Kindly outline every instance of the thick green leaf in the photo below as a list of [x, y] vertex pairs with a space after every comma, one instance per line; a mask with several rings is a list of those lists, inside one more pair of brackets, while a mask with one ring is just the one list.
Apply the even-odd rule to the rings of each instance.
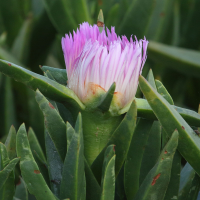
[[[64, 163], [62, 176], [61, 187], [60, 195], [61, 199], [68, 198], [70, 198], [70, 200], [77, 200], [82, 199], [82, 193], [83, 194], [85, 194], [85, 187], [84, 189], [85, 184], [84, 163], [84, 150], [83, 141], [82, 124], [82, 120], [80, 112], [79, 114], [76, 123], [75, 128], [75, 132], [69, 146], [67, 154]], [[84, 200], [86, 198], [84, 197], [83, 197]]]
[[163, 200], [168, 184], [170, 180], [171, 172], [171, 168], [174, 155], [175, 152], [178, 144], [178, 133], [176, 129], [172, 135], [172, 136], [167, 144], [164, 148], [156, 164], [151, 170], [146, 177], [139, 189], [134, 199], [137, 200], [148, 200], [153, 198], [155, 200]]
[[141, 165], [140, 172], [140, 184], [143, 182], [146, 176], [156, 163], [160, 155], [161, 147], [161, 126], [159, 122], [160, 121], [154, 121], [150, 131], [148, 140], [144, 148], [145, 148]]
[[108, 146], [105, 152], [103, 168], [102, 173], [102, 181], [101, 185], [102, 191], [101, 196], [101, 200], [114, 200], [115, 186], [115, 161], [116, 155], [114, 155], [114, 145], [109, 145], [111, 146]]
[[[70, 29], [71, 31], [76, 29], [78, 24], [76, 23], [72, 13], [71, 7], [69, 1], [59, 0], [55, 0], [49, 1], [47, 0], [43, 0], [46, 10], [49, 16], [49, 17], [56, 28], [60, 33], [64, 35], [65, 34], [69, 32]], [[79, 12], [81, 12], [80, 10]]]
[[152, 69], [149, 70], [146, 80], [150, 83], [149, 84], [155, 89], [157, 89], [156, 86], [154, 77]]
[[140, 75], [139, 80], [140, 87], [146, 98], [160, 122], [163, 127], [167, 133], [169, 133], [176, 129], [179, 131], [179, 136], [180, 134], [178, 149], [182, 156], [188, 161], [198, 174], [200, 174], [200, 164], [197, 159], [200, 159], [200, 139], [195, 133], [192, 129], [179, 114], [162, 96], [155, 91], [145, 79], [141, 76]]
[[84, 105], [83, 105], [75, 94], [71, 90], [64, 86], [59, 84], [54, 81], [50, 80], [50, 79], [32, 72], [28, 70], [18, 66], [12, 63], [2, 60], [0, 60], [0, 71], [5, 74], [13, 78], [17, 81], [19, 81], [25, 84], [29, 87], [34, 90], [38, 89], [46, 96], [53, 100], [62, 101], [66, 102], [71, 103], [76, 106], [84, 109]]
[[45, 181], [49, 188], [50, 186], [50, 182], [49, 178], [48, 167], [46, 161], [43, 161], [40, 156], [39, 156], [35, 150], [32, 152], [35, 162], [36, 162], [38, 167], [39, 167], [39, 171], [40, 171], [42, 175], [45, 180]]
[[67, 84], [67, 76], [66, 69], [61, 69], [45, 66], [41, 66], [41, 70], [44, 72], [45, 72], [49, 71], [50, 73], [56, 81], [57, 82], [66, 86]]
[[52, 192], [59, 198], [60, 196], [60, 186], [62, 178], [62, 175], [63, 163], [52, 140], [47, 130], [45, 128], [45, 142], [47, 159], [48, 169], [49, 171], [49, 175], [51, 187]]
[[[146, 118], [151, 120], [155, 120], [157, 119], [154, 113], [147, 100], [145, 99], [135, 98], [136, 104], [137, 102], [138, 117]], [[177, 106], [173, 106], [173, 104], [171, 107], [177, 110], [177, 111], [186, 121], [188, 123], [192, 126], [200, 126], [200, 116], [197, 112], [187, 109], [182, 108]], [[123, 108], [125, 109], [120, 110], [119, 114], [123, 114], [123, 113], [127, 112], [128, 108], [128, 107]]]
[[177, 198], [178, 200], [178, 195], [180, 180], [181, 163], [181, 156], [179, 152], [177, 150], [174, 155], [174, 157], [171, 170], [171, 175], [169, 184], [167, 190], [165, 194], [164, 200], [174, 199]]
[[38, 140], [32, 128], [29, 128], [28, 133], [28, 138], [31, 150], [34, 155], [34, 153], [35, 151], [43, 162], [46, 162], [46, 159], [40, 145]]
[[162, 95], [169, 103], [169, 104], [174, 105], [173, 99], [172, 98], [164, 86], [159, 80], [155, 80], [155, 82], [158, 93]]
[[30, 146], [28, 140], [26, 131], [25, 126], [26, 125], [22, 124], [19, 129], [17, 133], [17, 155], [22, 158], [21, 159], [20, 161], [20, 165], [22, 176], [25, 182], [30, 193], [35, 195], [33, 196], [35, 196], [37, 200], [42, 200], [47, 199], [52, 200], [56, 200], [56, 198], [48, 187], [41, 173], [40, 172], [31, 152]]
[[13, 125], [12, 125], [10, 129], [9, 133], [5, 142], [5, 144], [8, 154], [9, 159], [11, 160], [15, 158], [16, 156], [16, 131]]
[[180, 184], [178, 198], [180, 200], [186, 200], [188, 196], [192, 183], [193, 180], [195, 176], [195, 171], [188, 162], [187, 164], [186, 162], [186, 164], [182, 170], [180, 176]]
[[23, 179], [20, 177], [20, 181], [16, 186], [15, 194], [14, 197], [19, 199], [22, 200], [28, 200], [28, 192], [27, 187]]
[[4, 185], [10, 174], [14, 169], [17, 163], [19, 162], [20, 158], [16, 158], [12, 160], [11, 160], [8, 164], [4, 169], [0, 171], [0, 191], [1, 189]]
[[58, 112], [55, 108], [39, 91], [38, 89], [36, 92], [36, 100], [38, 103], [44, 115], [45, 121], [45, 126], [56, 148], [62, 160], [64, 160], [66, 153], [66, 148], [67, 144], [66, 137], [66, 126], [64, 122]]
[[[181, 158], [182, 158], [177, 149], [174, 155], [171, 171], [171, 175], [167, 190], [165, 194], [164, 200], [166, 200], [178, 198], [179, 186], [180, 182], [181, 164]], [[164, 147], [169, 140], [169, 134], [166, 133], [162, 127], [162, 148], [164, 148]]]
[[124, 185], [127, 199], [133, 199], [133, 198], [138, 190], [140, 185], [139, 181], [141, 165], [144, 152], [146, 143], [147, 143], [151, 127], [153, 123], [154, 122], [149, 120], [143, 119], [139, 119], [134, 132], [133, 135], [125, 163], [124, 168]]
[[[0, 190], [0, 199], [3, 200], [12, 200], [13, 196], [15, 192], [14, 174], [14, 170], [8, 177], [2, 188]], [[8, 164], [10, 160], [8, 154], [7, 149], [6, 151], [6, 146], [4, 144], [0, 143], [0, 147], [1, 163], [1, 169], [4, 169]]]
[[[101, 190], [101, 189], [89, 166], [86, 159], [84, 161], [85, 168], [86, 184], [87, 185], [86, 190], [86, 199], [89, 200], [94, 200], [92, 199], [100, 200]], [[67, 128], [67, 148], [69, 148], [71, 142], [74, 134], [75, 134], [75, 131], [71, 125], [67, 122], [66, 126]]]
[[115, 149], [116, 155], [115, 173], [116, 175], [117, 176], [122, 166], [127, 155], [135, 127], [136, 126], [137, 112], [136, 102], [134, 100], [129, 110], [120, 124], [114, 132], [108, 142], [104, 149], [101, 152], [92, 164], [91, 168], [96, 178], [99, 183], [101, 182], [101, 175], [100, 171], [101, 171], [103, 165], [104, 153], [107, 147], [112, 144], [116, 145]]
[[[106, 173], [106, 169], [108, 166], [108, 164], [112, 158], [115, 154], [115, 145], [109, 145], [105, 151], [104, 155], [104, 159], [103, 164], [102, 171], [101, 186], [103, 190], [104, 179], [106, 174], [104, 173]], [[114, 175], [114, 180], [115, 178], [115, 173]], [[112, 189], [110, 192], [112, 193]], [[102, 192], [103, 194], [103, 191]]]
[[86, 160], [86, 158], [84, 164], [85, 164], [85, 168], [86, 184], [86, 199], [89, 200], [100, 200], [101, 193], [101, 189], [89, 166]]
[[66, 125], [67, 141], [67, 151], [69, 147], [72, 139], [75, 132], [74, 128], [73, 128], [69, 122], [67, 122]]
[[189, 74], [194, 76], [199, 77], [200, 71], [200, 53], [197, 51], [181, 48], [170, 46], [155, 42], [151, 41], [150, 42], [148, 46], [148, 57], [156, 62], [171, 68], [187, 75]]

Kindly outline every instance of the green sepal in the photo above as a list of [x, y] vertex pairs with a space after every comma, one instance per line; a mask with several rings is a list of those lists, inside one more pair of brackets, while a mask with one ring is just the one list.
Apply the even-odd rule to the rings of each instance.
[[144, 148], [148, 140], [149, 135], [151, 127], [153, 123], [153, 121], [140, 118], [138, 122], [137, 123], [131, 142], [128, 152], [125, 162], [124, 167], [124, 185], [126, 196], [129, 199], [133, 199], [139, 188], [140, 184], [140, 181], [139, 183], [141, 172], [140, 173], [141, 165], [145, 148]]
[[42, 66], [40, 67], [43, 72], [45, 72], [49, 71], [52, 76], [56, 82], [60, 83], [61, 84], [66, 86], [67, 84], [67, 76], [66, 69], [53, 68], [53, 67], [46, 66]]
[[115, 145], [111, 145], [109, 146], [108, 146], [106, 150], [105, 150], [103, 166], [102, 173], [102, 180], [101, 185], [102, 191], [101, 196], [101, 200], [114, 200], [115, 186], [115, 159], [116, 157], [115, 152], [115, 148], [114, 150]]
[[178, 137], [179, 135], [177, 130], [176, 129], [173, 133], [171, 138], [162, 151], [156, 164], [151, 170], [146, 177], [140, 187], [134, 199], [137, 200], [148, 200], [154, 197], [154, 200], [163, 200], [169, 181], [170, 181], [171, 169], [173, 159], [178, 143]]
[[20, 158], [14, 158], [14, 159], [10, 161], [6, 167], [0, 171], [0, 189], [3, 187], [10, 174], [14, 170], [17, 163], [19, 162]]
[[141, 76], [139, 78], [139, 84], [142, 91], [153, 110], [155, 114], [159, 120], [161, 124], [167, 133], [170, 134], [176, 128], [179, 132], [180, 137], [179, 138], [179, 142], [178, 149], [182, 156], [188, 161], [198, 174], [200, 174], [200, 162], [197, 161], [200, 159], [200, 139], [195, 133], [192, 129], [179, 114], [160, 94], [155, 91], [145, 79]]
[[80, 113], [79, 112], [75, 126], [75, 132], [71, 140], [70, 145], [67, 152], [63, 167], [62, 178], [60, 192], [60, 197], [61, 199], [68, 198], [76, 200], [81, 199], [85, 199], [86, 198], [81, 196], [86, 193], [85, 192], [85, 184], [84, 161], [84, 150], [83, 141], [82, 122], [82, 118]]
[[40, 172], [38, 167], [33, 157], [28, 140], [27, 134], [26, 131], [25, 126], [26, 125], [22, 124], [19, 129], [17, 133], [17, 154], [20, 158], [21, 156], [20, 163], [20, 167], [22, 175], [23, 178], [25, 182], [30, 193], [34, 195], [35, 196], [37, 200], [42, 200], [46, 199], [51, 200], [56, 200], [56, 198], [47, 185], [41, 173]]
[[104, 94], [100, 103], [98, 106], [99, 109], [103, 112], [107, 112], [109, 109], [112, 101], [116, 86], [116, 85], [115, 81], [110, 87], [108, 91]]
[[79, 99], [74, 93], [73, 91], [66, 87], [48, 78], [35, 73], [7, 61], [3, 60], [0, 59], [0, 70], [2, 73], [15, 79], [15, 80], [23, 83], [32, 89], [35, 90], [38, 88], [45, 96], [53, 100], [62, 102], [66, 102], [80, 109], [84, 109], [85, 107]]
[[116, 153], [115, 176], [116, 175], [117, 176], [122, 166], [127, 155], [133, 134], [136, 125], [137, 113], [137, 108], [136, 103], [134, 100], [129, 110], [126, 114], [124, 118], [119, 125], [112, 135], [107, 144], [98, 156], [94, 161], [91, 166], [91, 168], [96, 178], [99, 183], [101, 182], [101, 173], [99, 173], [101, 170], [103, 165], [104, 153], [107, 147], [112, 144], [116, 145], [115, 149]]
[[44, 115], [45, 126], [61, 158], [64, 162], [64, 160], [66, 153], [67, 148], [66, 133], [66, 127], [65, 123], [59, 114], [59, 113], [55, 108], [44, 96], [39, 90], [36, 90], [36, 100], [38, 104]]
[[157, 89], [158, 93], [162, 95], [169, 103], [169, 104], [174, 105], [173, 99], [172, 98], [164, 86], [159, 80], [155, 80], [155, 82]]
[[5, 144], [8, 154], [9, 159], [11, 160], [15, 158], [16, 156], [16, 131], [13, 125], [12, 125], [9, 131], [7, 138], [5, 142]]

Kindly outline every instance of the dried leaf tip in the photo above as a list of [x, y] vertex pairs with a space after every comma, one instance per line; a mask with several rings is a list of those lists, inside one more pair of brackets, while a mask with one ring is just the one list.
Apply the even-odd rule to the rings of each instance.
[[97, 20], [97, 25], [101, 34], [102, 30], [103, 31], [104, 24], [104, 20], [103, 13], [102, 9], [100, 9], [99, 14]]

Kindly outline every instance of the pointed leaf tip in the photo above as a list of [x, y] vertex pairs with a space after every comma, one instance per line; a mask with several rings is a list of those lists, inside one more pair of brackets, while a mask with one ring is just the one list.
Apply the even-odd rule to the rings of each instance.
[[98, 108], [104, 112], [108, 111], [110, 107], [112, 101], [116, 86], [116, 85], [115, 81], [110, 87], [108, 91], [106, 93], [102, 99], [102, 100], [99, 105]]
[[101, 8], [97, 19], [97, 25], [99, 28], [100, 34], [103, 30], [104, 24], [104, 19], [102, 10]]

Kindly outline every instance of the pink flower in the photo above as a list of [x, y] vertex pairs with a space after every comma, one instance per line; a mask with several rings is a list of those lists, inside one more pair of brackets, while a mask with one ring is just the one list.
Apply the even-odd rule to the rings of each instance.
[[111, 28], [111, 32], [107, 28], [107, 36], [104, 29], [101, 34], [96, 24], [92, 26], [85, 21], [76, 32], [74, 31], [72, 37], [71, 33], [65, 35], [65, 38], [62, 38], [62, 47], [64, 54], [66, 67], [68, 78], [68, 86], [81, 100], [85, 105], [89, 104], [93, 97], [99, 96], [107, 91], [114, 82], [116, 83], [116, 87], [113, 101], [118, 108], [122, 108], [132, 101], [134, 99], [138, 85], [138, 78], [141, 73], [143, 67], [146, 60], [146, 53], [148, 42], [146, 39], [138, 41], [136, 37], [134, 42], [131, 36], [130, 41], [124, 36], [120, 37], [116, 35], [114, 27]]

